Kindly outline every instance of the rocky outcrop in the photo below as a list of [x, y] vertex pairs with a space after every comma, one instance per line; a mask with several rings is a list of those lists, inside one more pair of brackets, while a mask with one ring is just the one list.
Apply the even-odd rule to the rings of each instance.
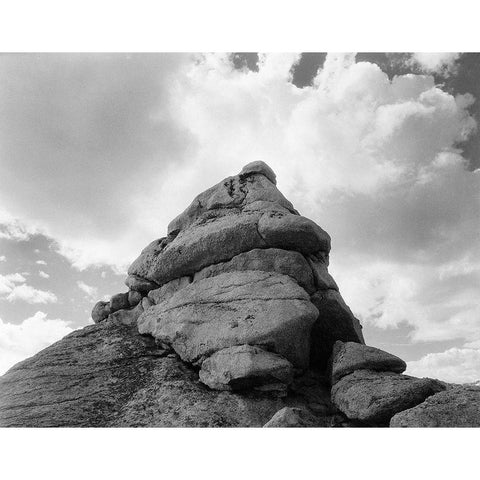
[[[285, 399], [259, 391], [250, 391], [239, 393], [212, 390], [199, 381], [197, 372], [173, 354], [160, 348], [152, 337], [139, 335], [135, 329], [108, 320], [76, 331], [30, 358], [16, 365], [0, 378], [0, 427], [244, 427], [261, 427], [279, 410], [287, 406], [299, 407], [309, 410], [321, 401], [328, 402], [327, 387], [318, 381], [313, 385], [302, 377], [296, 379], [298, 390]], [[330, 424], [339, 416], [330, 410], [319, 413], [322, 422]]]
[[401, 375], [406, 364], [397, 357], [365, 345], [361, 325], [343, 299], [329, 269], [330, 237], [320, 226], [300, 215], [276, 187], [275, 173], [264, 162], [254, 162], [196, 197], [189, 207], [169, 224], [166, 236], [151, 242], [129, 268], [126, 283], [128, 290], [96, 304], [91, 313], [95, 324], [73, 333], [29, 359], [18, 364], [0, 378], [0, 426], [177, 426], [300, 427], [386, 426], [392, 417], [392, 426], [428, 423], [433, 415], [446, 425], [447, 404], [461, 412], [451, 423], [461, 424], [467, 416], [476, 417], [467, 400], [476, 406], [477, 397], [469, 393], [441, 395], [446, 386], [438, 381]]
[[480, 427], [480, 387], [456, 386], [431, 396], [422, 403], [412, 408], [403, 411], [393, 416], [390, 422], [391, 427], [474, 427]]

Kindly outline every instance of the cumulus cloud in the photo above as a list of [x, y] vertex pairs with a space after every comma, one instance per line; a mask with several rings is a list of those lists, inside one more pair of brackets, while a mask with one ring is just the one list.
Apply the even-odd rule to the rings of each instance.
[[58, 299], [55, 294], [49, 291], [45, 291], [37, 289], [29, 285], [23, 284], [13, 288], [6, 298], [8, 301], [12, 302], [20, 300], [32, 304], [37, 304], [56, 303]]
[[47, 273], [43, 271], [39, 271], [39, 276], [46, 279], [50, 278], [50, 275]]
[[43, 260], [37, 260], [35, 263], [39, 265], [47, 265], [47, 262]]
[[55, 294], [49, 291], [38, 290], [31, 286], [24, 283], [26, 279], [23, 275], [16, 273], [14, 274], [0, 275], [0, 295], [10, 302], [19, 301], [17, 300], [24, 301], [31, 304], [40, 304], [53, 303], [57, 302], [57, 298]]
[[96, 287], [90, 286], [85, 283], [82, 281], [77, 281], [77, 284], [78, 288], [87, 294], [87, 297], [92, 300], [94, 300], [97, 298], [98, 290]]
[[20, 324], [16, 325], [7, 323], [0, 319], [0, 375], [4, 373], [12, 366], [16, 363], [32, 355], [71, 332], [72, 330], [65, 321], [58, 319], [48, 319], [44, 312], [38, 311], [31, 317], [26, 319]]
[[17, 283], [22, 283], [26, 281], [26, 278], [22, 275], [18, 273], [13, 273], [15, 274], [0, 275], [0, 294], [7, 294], [11, 292], [15, 288]]
[[467, 383], [478, 382], [480, 379], [480, 349], [464, 348], [452, 348], [440, 353], [429, 353], [419, 360], [408, 362], [407, 373], [411, 375], [422, 377], [433, 377], [447, 382], [460, 383]]
[[460, 58], [460, 53], [444, 52], [429, 53], [425, 52], [417, 52], [412, 55], [411, 61], [419, 66], [420, 68], [426, 72], [432, 73], [436, 72], [448, 75], [454, 72], [455, 68], [455, 63]]
[[0, 262], [2, 262], [6, 261], [6, 257], [5, 255], [1, 255], [0, 258]]

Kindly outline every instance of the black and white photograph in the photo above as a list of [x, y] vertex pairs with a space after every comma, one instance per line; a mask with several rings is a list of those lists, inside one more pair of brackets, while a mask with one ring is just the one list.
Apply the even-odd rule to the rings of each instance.
[[249, 431], [261, 438], [301, 438], [302, 432], [340, 443], [350, 434], [363, 444], [361, 432], [422, 431], [477, 432], [480, 421], [480, 52], [409, 49], [368, 48], [346, 53], [319, 44], [300, 49], [224, 48], [220, 38], [216, 49], [91, 49], [3, 49], [0, 55], [0, 432], [7, 442], [9, 433], [118, 431], [127, 438], [147, 429], [162, 436], [181, 431], [183, 442], [200, 431]]

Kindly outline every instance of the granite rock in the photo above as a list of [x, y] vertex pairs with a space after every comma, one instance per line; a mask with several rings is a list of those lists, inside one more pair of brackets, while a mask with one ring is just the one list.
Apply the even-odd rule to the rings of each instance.
[[380, 426], [387, 426], [393, 415], [422, 403], [426, 398], [445, 389], [443, 383], [427, 378], [417, 378], [390, 372], [375, 372], [367, 370], [358, 370], [353, 373], [342, 378], [331, 388], [332, 400], [336, 407], [350, 419], [362, 421], [369, 425]]
[[390, 427], [419, 427], [423, 428], [432, 427], [480, 427], [480, 387], [457, 386], [435, 394], [429, 397], [422, 403], [412, 408], [403, 411], [393, 416], [390, 422]]
[[346, 342], [338, 341], [334, 344], [331, 361], [331, 383], [334, 384], [343, 377], [352, 373], [357, 370], [387, 371], [391, 372], [400, 373], [404, 372], [406, 368], [406, 363], [398, 357], [379, 349], [354, 342]]

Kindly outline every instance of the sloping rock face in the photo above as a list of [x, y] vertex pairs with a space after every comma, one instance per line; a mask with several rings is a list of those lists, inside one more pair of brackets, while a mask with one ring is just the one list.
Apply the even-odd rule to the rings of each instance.
[[417, 406], [403, 411], [393, 416], [390, 422], [390, 427], [480, 427], [480, 387], [464, 387], [460, 386], [447, 389], [430, 397], [424, 402]]
[[[300, 376], [296, 381], [295, 391], [287, 398], [283, 399], [260, 392], [245, 392], [241, 395], [229, 392], [212, 390], [199, 381], [197, 372], [173, 354], [159, 348], [152, 337], [139, 335], [133, 328], [108, 320], [71, 333], [63, 339], [10, 369], [0, 380], [0, 427], [255, 427], [261, 427], [279, 410], [287, 406], [299, 407], [309, 410], [319, 423], [341, 423], [342, 418], [330, 403], [327, 388], [317, 381], [314, 385]], [[323, 402], [326, 409], [319, 416], [309, 409]]]

